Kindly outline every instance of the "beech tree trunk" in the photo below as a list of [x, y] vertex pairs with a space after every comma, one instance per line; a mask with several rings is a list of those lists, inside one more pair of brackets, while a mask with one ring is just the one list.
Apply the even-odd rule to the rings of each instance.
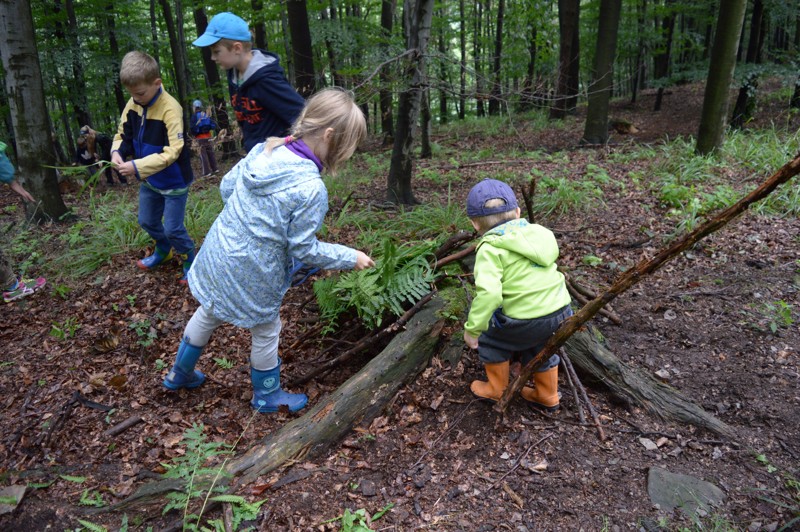
[[[190, 91], [186, 65], [186, 56], [181, 37], [183, 35], [182, 28], [182, 16], [173, 17], [172, 12], [171, 4], [169, 0], [159, 0], [163, 13], [165, 23], [167, 27], [173, 63], [173, 70], [175, 77], [175, 82], [178, 95], [174, 95], [180, 104], [183, 110], [184, 129], [188, 131], [189, 117], [190, 113], [188, 100]], [[180, 13], [180, 2], [175, 2], [176, 15]], [[161, 64], [162, 72], [164, 67]]]
[[501, 74], [501, 60], [503, 45], [503, 20], [504, 16], [505, 0], [499, 0], [497, 11], [496, 33], [495, 38], [495, 47], [493, 61], [493, 80], [492, 84], [491, 97], [489, 101], [489, 115], [494, 116], [500, 113], [502, 89]]
[[672, 7], [674, 0], [665, 0], [665, 8], [667, 12], [662, 20], [662, 33], [665, 39], [664, 52], [656, 56], [654, 60], [654, 78], [660, 81], [654, 106], [654, 111], [660, 111], [661, 109], [664, 90], [666, 79], [669, 73], [676, 15]]
[[38, 201], [25, 204], [27, 216], [34, 221], [59, 221], [68, 212], [59, 192], [55, 169], [45, 167], [55, 165], [55, 157], [50, 136], [52, 129], [47, 109], [31, 9], [29, 0], [18, 0], [14, 2], [0, 1], [0, 58], [5, 75], [6, 90], [14, 133], [18, 167], [17, 177]]
[[316, 80], [314, 72], [313, 55], [306, 0], [289, 0], [286, 2], [288, 21], [290, 30], [295, 72], [295, 82], [298, 93], [306, 99], [316, 91]]
[[[393, 99], [392, 94], [390, 74], [386, 69], [381, 69], [380, 78], [380, 89], [379, 93], [381, 124], [381, 132], [383, 136], [383, 145], [388, 146], [392, 144], [394, 139], [393, 106], [392, 103]], [[393, 27], [393, 22], [396, 0], [383, 0], [381, 6], [381, 27], [384, 41], [381, 46], [384, 52], [388, 54]]]
[[587, 115], [582, 143], [597, 145], [604, 145], [608, 139], [608, 118], [609, 104], [613, 88], [613, 68], [616, 51], [617, 37], [622, 0], [601, 0], [600, 7], [599, 24], [595, 54], [594, 78], [589, 88]]
[[746, 0], [729, 0], [720, 3], [719, 13], [711, 56], [697, 141], [696, 152], [701, 155], [709, 154], [722, 146], [728, 112], [730, 86], [736, 62], [736, 53], [746, 6]]
[[263, 11], [263, 0], [251, 0], [251, 7], [253, 11], [253, 15], [254, 21], [252, 25], [254, 32], [256, 48], [268, 50], [268, 43], [266, 37], [266, 26]]
[[407, 49], [416, 51], [407, 61], [404, 76], [406, 87], [399, 95], [398, 116], [387, 186], [387, 201], [398, 204], [412, 205], [418, 203], [413, 194], [411, 186], [412, 168], [412, 149], [415, 126], [419, 116], [422, 93], [425, 89], [425, 62], [424, 57], [430, 35], [434, 0], [406, 0], [404, 10], [407, 45]]
[[550, 111], [550, 119], [562, 119], [574, 109], [577, 100], [579, 67], [579, 24], [580, 0], [558, 0], [558, 12], [560, 33], [558, 78], [555, 99]]

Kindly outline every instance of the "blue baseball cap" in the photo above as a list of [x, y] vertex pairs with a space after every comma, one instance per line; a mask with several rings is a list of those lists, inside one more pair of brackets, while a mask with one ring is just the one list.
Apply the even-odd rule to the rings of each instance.
[[[507, 212], [518, 208], [518, 204], [513, 191], [510, 186], [503, 182], [492, 179], [484, 179], [470, 190], [467, 199], [467, 204], [466, 208], [468, 217], [473, 218], [487, 216]], [[504, 200], [503, 204], [492, 207], [486, 207], [487, 201], [497, 199]]]
[[223, 12], [214, 16], [208, 25], [206, 31], [196, 40], [192, 44], [199, 47], [204, 47], [212, 45], [224, 38], [236, 41], [250, 42], [252, 38], [247, 22], [235, 14], [228, 12]]

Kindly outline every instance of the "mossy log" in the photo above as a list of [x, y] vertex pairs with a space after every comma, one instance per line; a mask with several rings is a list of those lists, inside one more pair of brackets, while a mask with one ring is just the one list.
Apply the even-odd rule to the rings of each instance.
[[[322, 399], [302, 416], [286, 424], [279, 430], [265, 437], [241, 456], [231, 461], [225, 468], [229, 475], [221, 476], [217, 484], [226, 484], [231, 492], [284, 465], [292, 460], [313, 458], [341, 440], [358, 424], [368, 424], [381, 413], [402, 386], [411, 381], [427, 367], [438, 345], [444, 321], [439, 319], [436, 314], [443, 306], [442, 298], [433, 298], [389, 344], [385, 349], [330, 395]], [[114, 511], [160, 501], [165, 493], [182, 489], [181, 484], [172, 478], [143, 485], [127, 499], [105, 509]], [[205, 483], [205, 479], [196, 479], [195, 482]]]
[[730, 438], [735, 436], [732, 428], [684, 396], [679, 391], [652, 377], [642, 370], [624, 363], [597, 340], [593, 334], [585, 328], [578, 331], [567, 340], [564, 347], [573, 364], [586, 382], [592, 384], [598, 384], [607, 389], [617, 398], [628, 404], [641, 407], [659, 419], [690, 424]]

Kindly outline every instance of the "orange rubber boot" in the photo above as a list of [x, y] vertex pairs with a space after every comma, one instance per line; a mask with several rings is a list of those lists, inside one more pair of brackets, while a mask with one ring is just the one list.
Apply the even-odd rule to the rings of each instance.
[[493, 401], [498, 401], [509, 384], [509, 371], [510, 363], [507, 361], [499, 363], [483, 364], [488, 378], [488, 382], [476, 380], [471, 383], [471, 390], [476, 396]]
[[550, 413], [556, 412], [559, 408], [558, 381], [558, 366], [555, 366], [545, 371], [533, 373], [533, 377], [535, 388], [525, 387], [521, 390], [522, 397], [529, 402], [532, 406]]

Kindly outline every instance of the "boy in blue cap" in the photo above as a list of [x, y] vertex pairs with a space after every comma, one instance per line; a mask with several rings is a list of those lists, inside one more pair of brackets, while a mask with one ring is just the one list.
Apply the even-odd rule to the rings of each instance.
[[[563, 320], [572, 315], [571, 302], [563, 274], [557, 270], [558, 245], [552, 232], [544, 227], [520, 218], [520, 210], [512, 189], [505, 183], [491, 179], [485, 179], [472, 188], [467, 199], [467, 213], [473, 226], [482, 236], [477, 246], [474, 270], [476, 293], [465, 325], [464, 340], [469, 347], [476, 350], [488, 376], [488, 381], [472, 381], [471, 390], [477, 397], [498, 401], [508, 385], [510, 361], [518, 353], [523, 366], [533, 359]], [[520, 395], [533, 406], [552, 413], [559, 408], [558, 383], [558, 365], [561, 359], [554, 354], [536, 370], [533, 376], [535, 388], [524, 387]]]
[[243, 146], [248, 153], [256, 144], [263, 142], [269, 137], [285, 136], [289, 128], [302, 111], [305, 101], [290, 85], [279, 62], [279, 57], [274, 53], [252, 48], [252, 38], [247, 22], [232, 13], [224, 12], [213, 17], [206, 30], [193, 44], [199, 47], [211, 47], [212, 60], [227, 71], [228, 85], [232, 103], [243, 137]]

